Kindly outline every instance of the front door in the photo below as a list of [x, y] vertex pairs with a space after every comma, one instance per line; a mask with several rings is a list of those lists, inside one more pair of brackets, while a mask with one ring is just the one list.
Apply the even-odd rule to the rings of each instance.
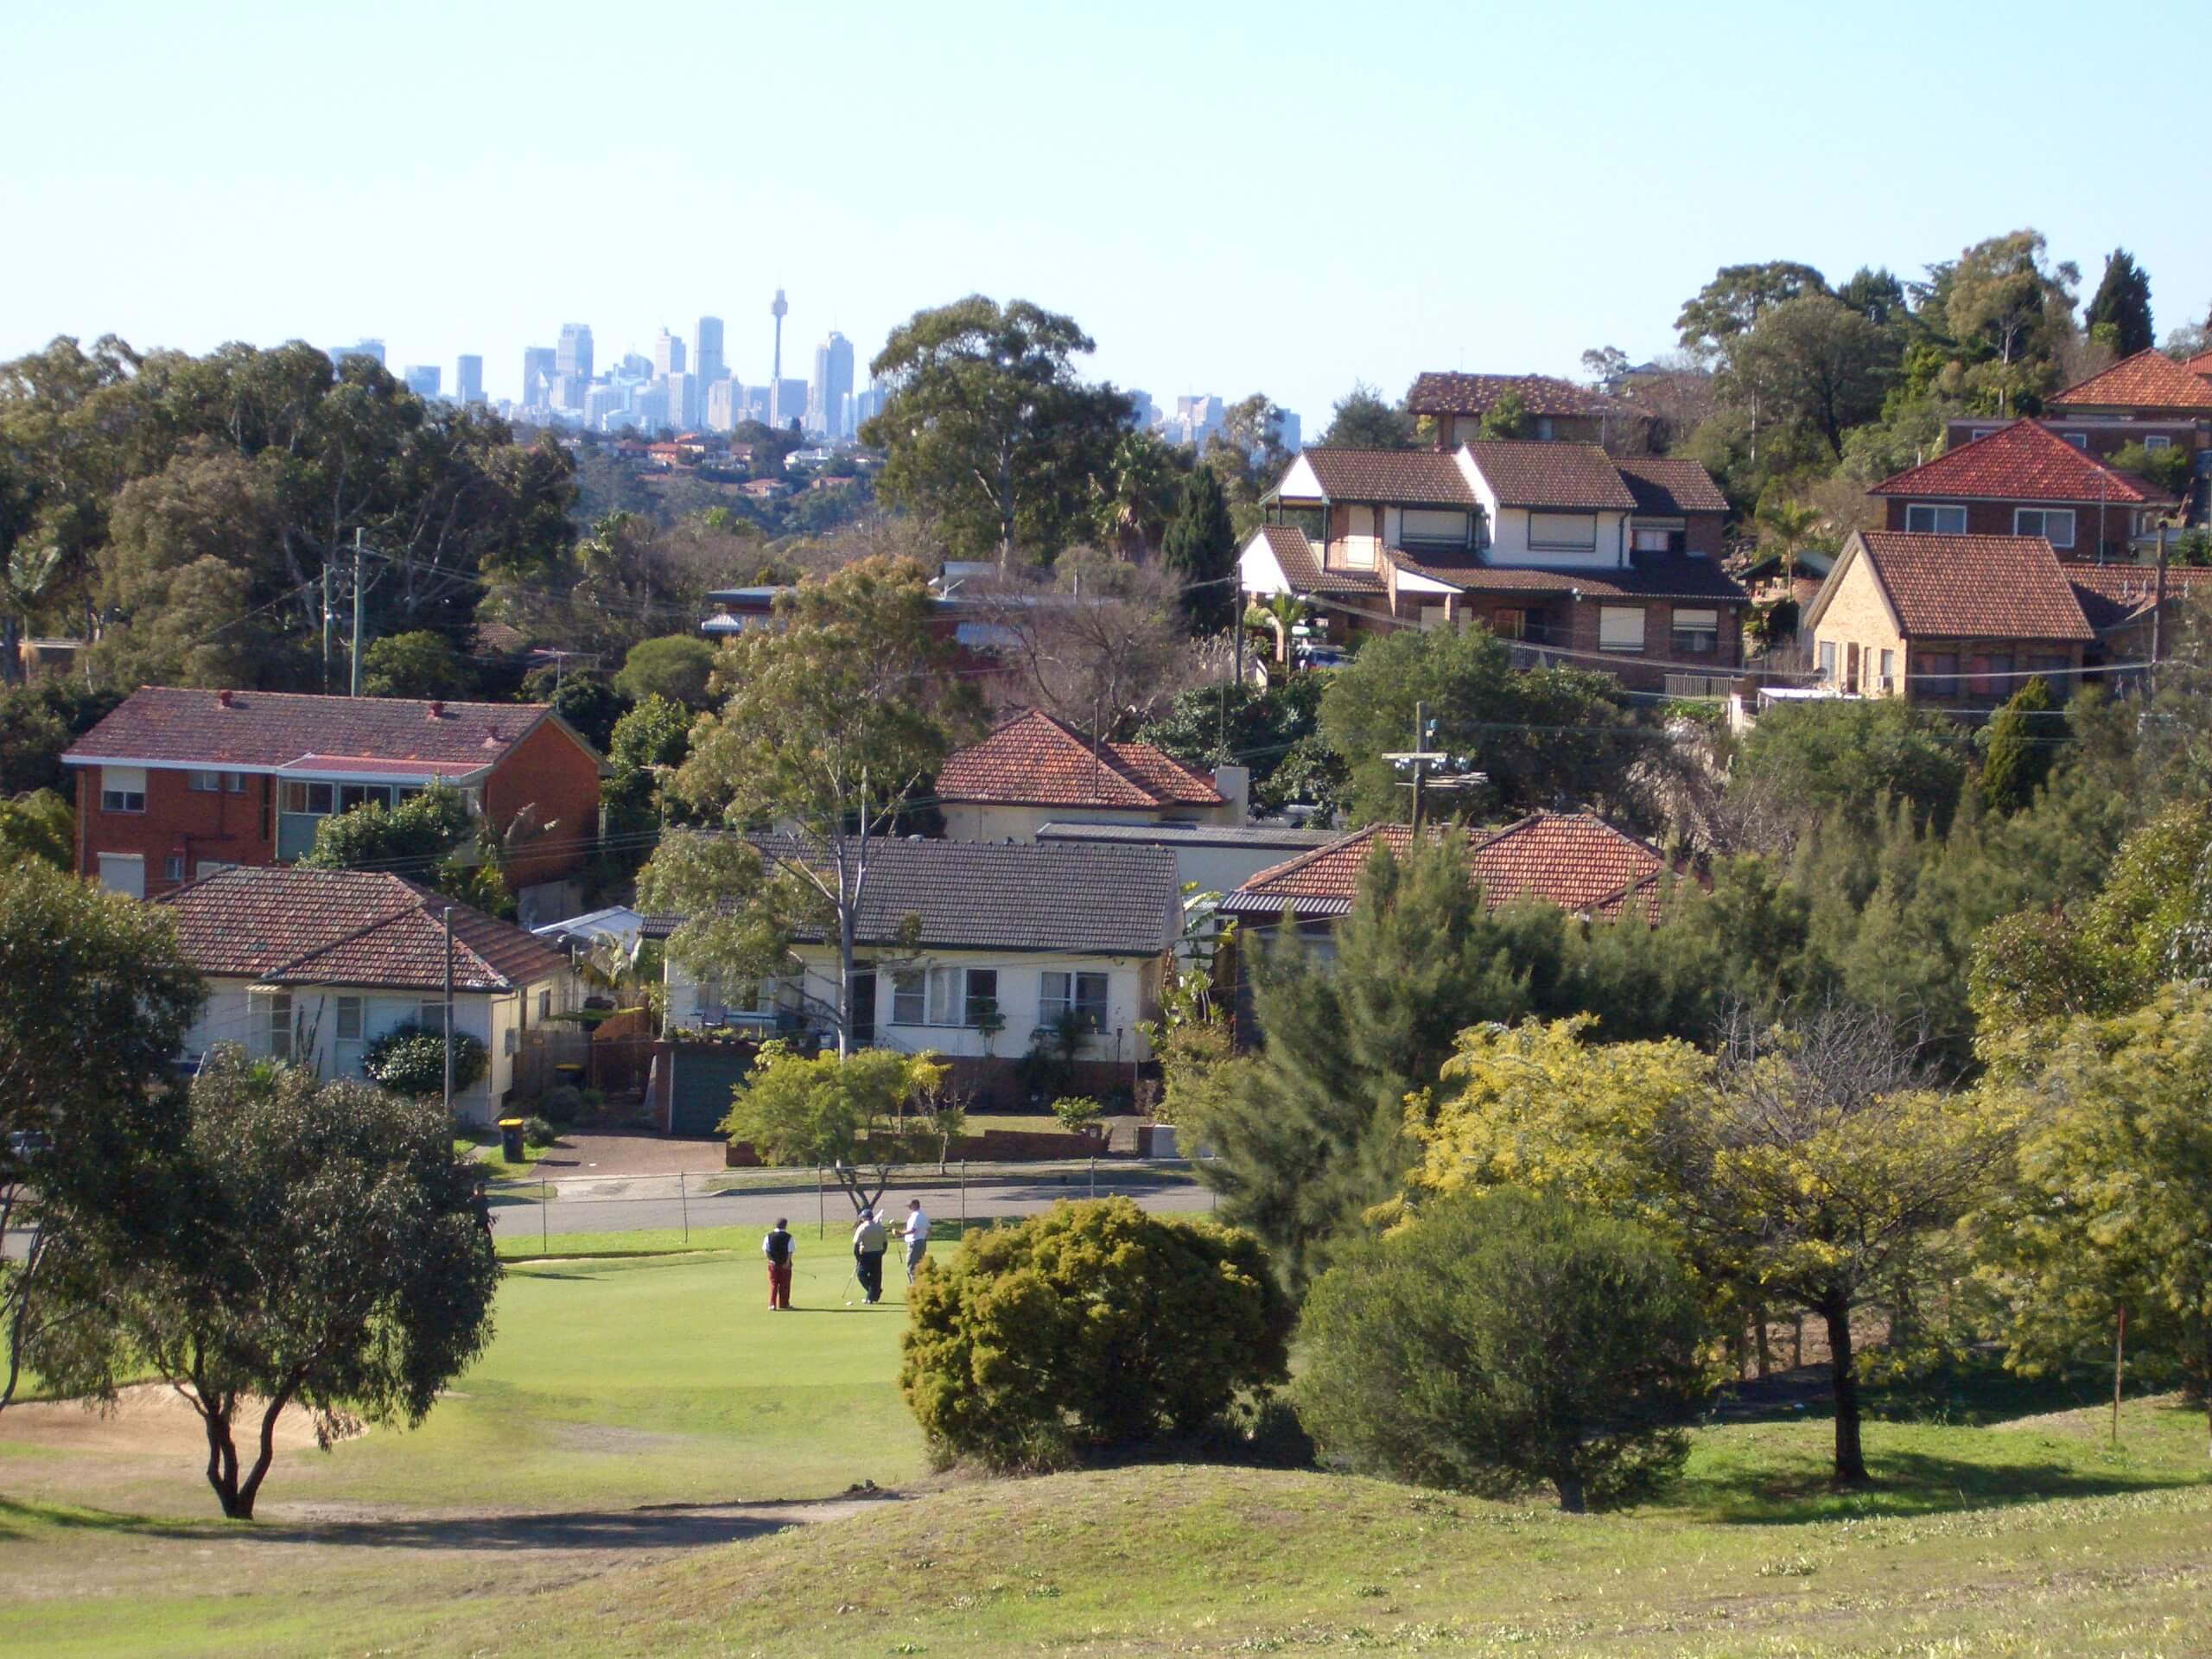
[[853, 1016], [853, 1027], [849, 1035], [849, 1046], [857, 1047], [872, 1045], [875, 1039], [877, 976], [874, 968], [855, 969], [851, 982]]

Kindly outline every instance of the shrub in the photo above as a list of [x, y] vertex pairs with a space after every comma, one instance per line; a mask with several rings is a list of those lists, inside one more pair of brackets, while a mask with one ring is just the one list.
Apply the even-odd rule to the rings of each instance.
[[556, 1126], [575, 1123], [583, 1113], [585, 1103], [582, 1090], [573, 1085], [563, 1084], [548, 1090], [539, 1102], [539, 1109], [545, 1120]]
[[1063, 1465], [1085, 1447], [1129, 1444], [1201, 1429], [1240, 1393], [1284, 1381], [1291, 1313], [1256, 1241], [1212, 1224], [1149, 1216], [1127, 1198], [1062, 1205], [1024, 1222], [967, 1236], [948, 1268], [926, 1270], [910, 1294], [910, 1326], [902, 1341], [901, 1389], [940, 1462], [971, 1458], [1000, 1471]]
[[[380, 1086], [394, 1093], [421, 1098], [442, 1094], [444, 1085], [445, 1034], [415, 1023], [399, 1025], [367, 1045], [361, 1056], [364, 1072]], [[454, 1038], [454, 1088], [457, 1094], [479, 1080], [488, 1068], [489, 1054], [485, 1044], [469, 1033], [456, 1032]]]
[[543, 1116], [533, 1115], [524, 1118], [523, 1128], [525, 1144], [532, 1148], [543, 1149], [557, 1144], [560, 1138], [559, 1131]]
[[1566, 1510], [1632, 1500], [1678, 1474], [1688, 1448], [1680, 1427], [1704, 1391], [1700, 1316], [1680, 1262], [1643, 1229], [1552, 1198], [1503, 1188], [1479, 1195], [1452, 1195], [1407, 1228], [1356, 1243], [1313, 1287], [1298, 1330], [1306, 1363], [1292, 1393], [1301, 1419], [1325, 1455], [1363, 1471], [1432, 1485], [1507, 1495], [1548, 1480]]
[[1090, 1135], [1105, 1111], [1103, 1105], [1095, 1098], [1088, 1096], [1064, 1096], [1052, 1102], [1052, 1113], [1062, 1128], [1071, 1134]]

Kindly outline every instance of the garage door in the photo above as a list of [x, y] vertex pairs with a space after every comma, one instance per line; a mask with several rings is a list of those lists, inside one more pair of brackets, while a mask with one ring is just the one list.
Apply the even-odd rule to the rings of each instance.
[[671, 1134], [713, 1136], [732, 1106], [732, 1089], [750, 1070], [750, 1051], [721, 1052], [688, 1047], [672, 1052]]

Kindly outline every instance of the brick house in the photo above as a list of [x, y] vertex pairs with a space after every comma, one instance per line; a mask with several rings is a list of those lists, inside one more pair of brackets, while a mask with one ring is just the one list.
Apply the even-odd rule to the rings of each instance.
[[2139, 543], [2156, 540], [2160, 523], [2179, 505], [2175, 498], [2143, 479], [2116, 470], [2069, 439], [2050, 423], [2023, 418], [2000, 426], [1931, 461], [1876, 483], [1867, 493], [1885, 503], [1886, 530], [1956, 537], [2042, 536], [2060, 556], [2085, 559], [2125, 560], [2133, 557]]
[[2212, 597], [2212, 568], [2171, 566], [2165, 571], [2164, 607], [2158, 601], [2160, 578], [2156, 568], [2133, 565], [2063, 564], [2063, 568], [2096, 639], [2086, 660], [2107, 667], [2107, 677], [2116, 682], [2137, 679], [2153, 655], [2153, 614], [2163, 609], [2164, 635], [2156, 643], [2165, 653], [2172, 652], [2184, 606]]
[[181, 1060], [190, 1065], [216, 1043], [238, 1042], [251, 1055], [309, 1065], [323, 1077], [360, 1078], [364, 1048], [397, 1027], [412, 1024], [442, 1032], [447, 962], [444, 912], [451, 907], [454, 1028], [484, 1043], [489, 1060], [484, 1077], [455, 1095], [456, 1110], [473, 1122], [489, 1123], [516, 1084], [518, 1056], [556, 1016], [576, 1007], [577, 983], [566, 956], [531, 934], [386, 872], [305, 870], [277, 867], [226, 868], [156, 899], [175, 918], [181, 956], [207, 981], [207, 999], [187, 1034]]
[[1263, 502], [1271, 521], [1258, 529], [1240, 556], [1244, 591], [1255, 598], [1288, 592], [1309, 602], [1333, 637], [1403, 626], [1461, 627], [1478, 623], [1517, 645], [1524, 665], [1563, 660], [1609, 671], [1635, 687], [1703, 695], [1739, 667], [1745, 593], [1717, 561], [1726, 502], [1694, 461], [1644, 457], [1617, 461], [1592, 443], [1516, 441], [1465, 442], [1455, 453], [1308, 449]]
[[596, 841], [601, 761], [588, 744], [546, 706], [345, 697], [144, 686], [83, 736], [62, 759], [77, 768], [78, 873], [136, 896], [150, 897], [231, 867], [288, 863], [309, 849], [322, 818], [373, 801], [391, 807], [437, 782], [454, 786], [504, 842], [505, 875], [524, 923], [558, 917], [581, 907], [580, 874]]
[[1593, 443], [1618, 454], [1638, 454], [1649, 448], [1652, 413], [1634, 403], [1553, 377], [1532, 374], [1506, 375], [1431, 372], [1418, 375], [1405, 400], [1408, 413], [1433, 423], [1434, 446], [1446, 452], [1480, 437], [1483, 420], [1509, 393], [1518, 399], [1530, 423], [1527, 436], [1535, 441]]
[[1913, 702], [1985, 708], [2004, 702], [2031, 675], [2045, 674], [2055, 695], [2068, 695], [2095, 636], [2069, 578], [2045, 537], [2028, 536], [1946, 535], [1866, 531], [1852, 535], [1800, 627], [1801, 638], [1809, 641], [1821, 687], [1840, 696], [1900, 697]]
[[984, 739], [950, 755], [938, 774], [934, 791], [949, 840], [966, 842], [1031, 842], [1046, 823], [1240, 824], [1247, 818], [1248, 768], [1224, 766], [1210, 777], [1176, 761], [1152, 744], [1135, 741], [1091, 743], [1079, 733], [1043, 710], [1027, 710], [1000, 723]]

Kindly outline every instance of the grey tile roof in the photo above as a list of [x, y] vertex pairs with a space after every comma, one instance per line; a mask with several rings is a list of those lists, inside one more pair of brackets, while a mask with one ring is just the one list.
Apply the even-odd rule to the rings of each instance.
[[1055, 822], [1041, 825], [1035, 833], [1041, 841], [1118, 842], [1143, 845], [1300, 849], [1322, 846], [1339, 837], [1341, 831], [1277, 824], [1116, 823]]

